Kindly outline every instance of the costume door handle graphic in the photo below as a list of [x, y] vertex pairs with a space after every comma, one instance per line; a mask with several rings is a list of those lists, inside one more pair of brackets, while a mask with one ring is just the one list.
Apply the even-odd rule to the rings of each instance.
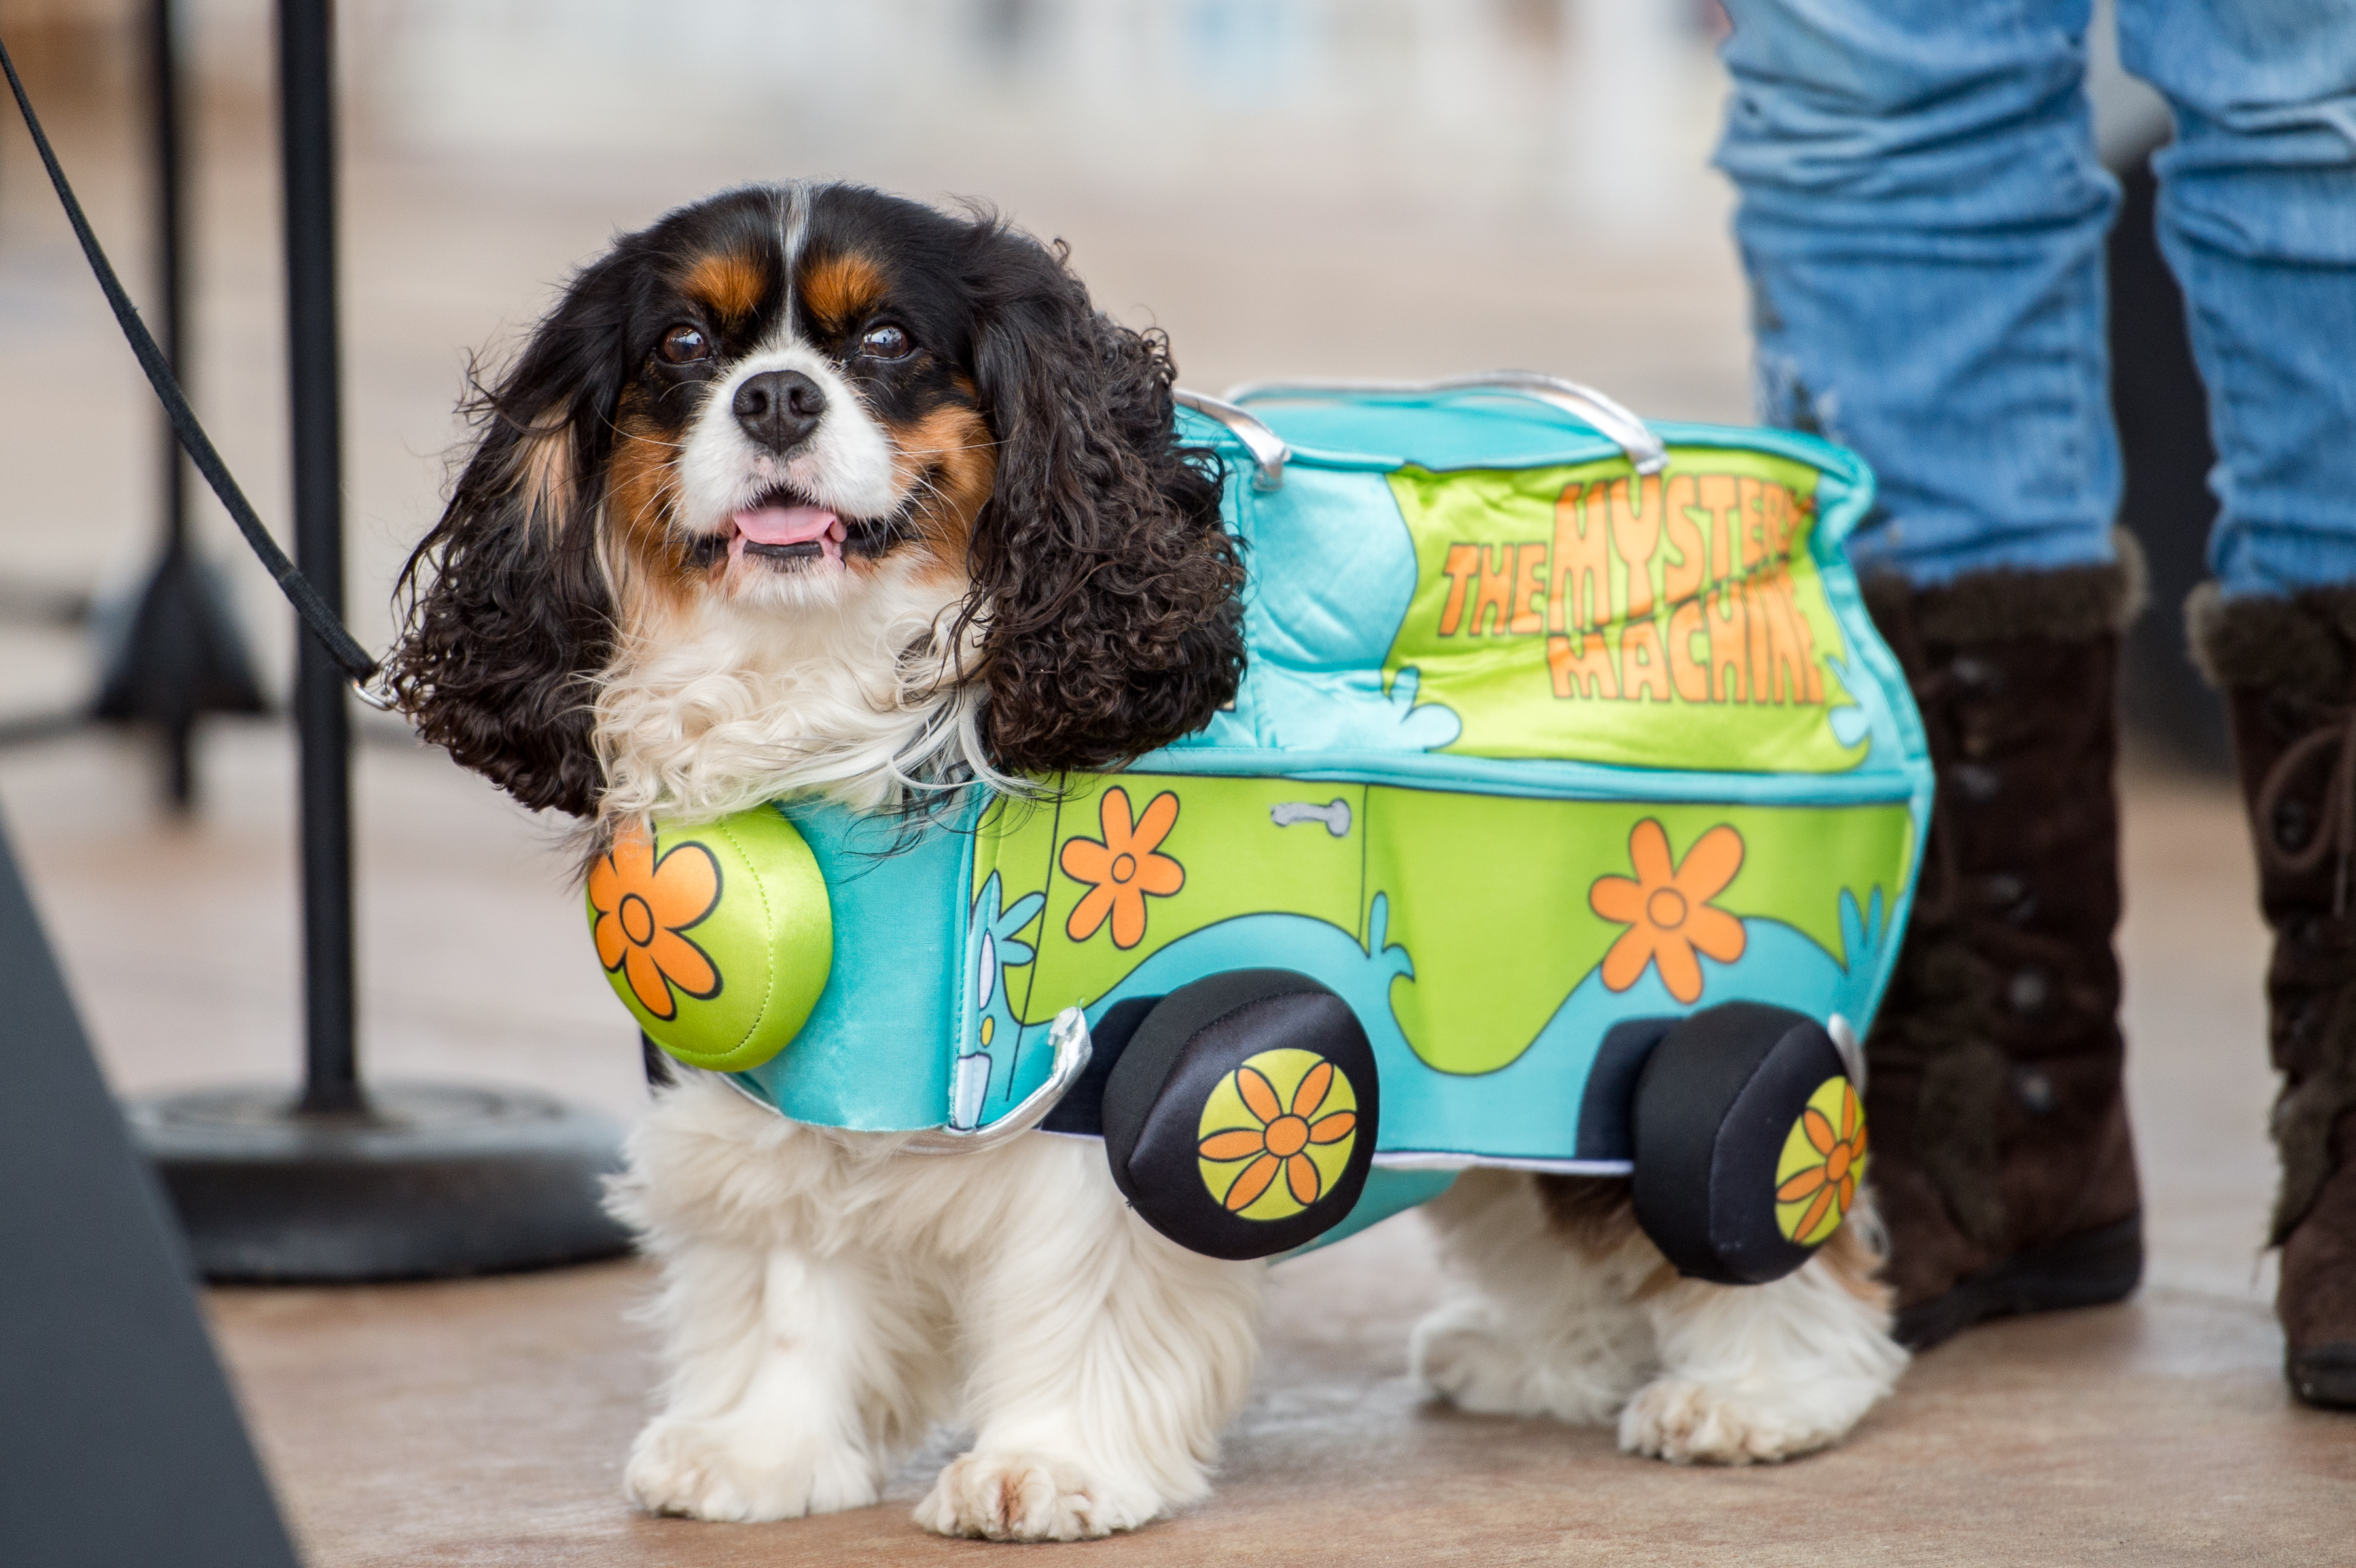
[[1333, 838], [1347, 837], [1353, 817], [1348, 800], [1338, 797], [1324, 805], [1297, 801], [1280, 802], [1269, 808], [1273, 824], [1280, 828], [1309, 822], [1322, 823]]

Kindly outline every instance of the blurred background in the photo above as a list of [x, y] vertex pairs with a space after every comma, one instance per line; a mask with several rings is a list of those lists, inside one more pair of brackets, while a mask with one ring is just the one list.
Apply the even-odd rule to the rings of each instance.
[[[345, 106], [345, 289], [352, 607], [363, 640], [381, 641], [389, 576], [434, 513], [467, 353], [500, 353], [609, 236], [726, 184], [793, 177], [849, 177], [937, 201], [986, 200], [1043, 235], [1065, 237], [1100, 302], [1127, 320], [1167, 327], [1189, 381], [1208, 388], [1273, 371], [1417, 373], [1512, 362], [1590, 378], [1651, 414], [1740, 419], [1746, 410], [1740, 288], [1723, 235], [1726, 193], [1705, 166], [1722, 82], [1708, 46], [1714, 13], [1697, 1], [1584, 5], [1559, 0], [349, 0], [338, 7]], [[265, 515], [284, 517], [283, 370], [270, 8], [264, 0], [183, 0], [191, 178], [189, 385]], [[104, 339], [105, 312], [16, 127], [0, 135], [0, 241], [10, 385], [42, 387], [16, 450], [76, 455], [18, 475], [15, 510], [55, 520], [5, 575], [57, 591], [91, 585], [139, 532], [117, 526], [151, 508], [153, 440], [133, 362]], [[7, 0], [0, 13], [102, 229], [134, 272], [147, 225], [138, 0]], [[252, 618], [283, 643], [284, 617], [254, 599]]]
[[[1041, 236], [1061, 237], [1104, 308], [1169, 330], [1185, 381], [1202, 391], [1282, 373], [1408, 376], [1514, 365], [1589, 381], [1653, 418], [1749, 421], [1749, 348], [1725, 183], [1707, 167], [1726, 84], [1712, 52], [1725, 22], [1712, 0], [345, 0], [340, 6], [345, 466], [348, 618], [363, 643], [386, 646], [393, 576], [442, 504], [469, 364], [509, 354], [573, 268], [668, 209], [737, 181], [843, 177], [937, 201], [985, 200]], [[292, 743], [283, 716], [207, 723], [192, 813], [167, 811], [152, 736], [37, 721], [86, 707], [102, 667], [94, 630], [144, 578], [160, 526], [163, 423], [13, 116], [0, 121], [0, 800], [113, 1087], [127, 1094], [241, 1079], [293, 1083], [301, 1054]], [[2055, 1390], [2051, 1423], [2201, 1438], [2228, 1410], [2262, 1423], [2282, 1398], [2260, 1237], [2272, 1180], [2259, 978], [2265, 957], [2238, 812], [2222, 784], [2179, 766], [2215, 756], [2217, 727], [2183, 660], [2175, 606], [2197, 568], [2209, 456], [2173, 289], [2150, 250], [2145, 158], [2168, 123], [2096, 48], [2104, 155], [2129, 181], [2113, 260], [2129, 516], [2158, 567], [2127, 694], [2144, 735], [2126, 785], [2129, 1088], [2145, 1162], [2152, 1259], [2146, 1294], [2072, 1364], [2221, 1380], [2213, 1408], [2055, 1381], [2034, 1337], [1974, 1383], [2008, 1424], [2012, 1389]], [[217, 1293], [215, 1316], [289, 1508], [319, 1562], [409, 1561], [455, 1530], [425, 1499], [470, 1497], [490, 1529], [629, 1532], [612, 1476], [651, 1373], [618, 1308], [643, 1283], [626, 1264], [579, 1287], [520, 1281], [369, 1292]], [[362, 714], [355, 772], [361, 1057], [370, 1074], [530, 1084], [630, 1117], [646, 1100], [634, 1030], [595, 969], [557, 822], [535, 821], [382, 715]], [[187, 177], [184, 378], [205, 422], [266, 521], [291, 541], [274, 48], [269, 0], [179, 0]], [[1423, 1232], [1394, 1225], [1279, 1276], [1269, 1385], [1244, 1421], [1239, 1466], [1306, 1408], [1425, 1442], [1399, 1348], [1431, 1285]], [[0, 0], [0, 26], [98, 229], [142, 299], [154, 288], [146, 0]], [[289, 688], [293, 618], [199, 483], [191, 511], [274, 703]], [[400, 1312], [498, 1351], [482, 1372], [384, 1347]], [[1960, 1398], [1970, 1353], [1945, 1352], [1898, 1415]], [[502, 1442], [540, 1470], [518, 1491], [488, 1455]], [[426, 1489], [418, 1477], [473, 1444], [483, 1452]], [[1391, 1391], [1355, 1405], [1369, 1356]], [[2022, 1449], [2025, 1498], [2048, 1472]], [[1574, 1451], [1608, 1466], [1608, 1437]]]
[[[1280, 372], [1407, 375], [1526, 365], [1591, 381], [1654, 417], [1747, 419], [1742, 289], [1725, 234], [1728, 192], [1706, 166], [1723, 81], [1709, 48], [1721, 18], [1704, 0], [348, 0], [339, 6], [348, 606], [362, 642], [386, 645], [393, 576], [441, 506], [469, 362], [510, 353], [566, 276], [618, 232], [727, 184], [798, 177], [853, 178], [936, 201], [988, 201], [1040, 235], [1065, 239], [1100, 304], [1128, 322], [1168, 328], [1186, 381], [1205, 390]], [[194, 824], [160, 832], [154, 768], [140, 737], [107, 731], [0, 750], [0, 785], [120, 1090], [286, 1071], [297, 1047], [288, 844], [292, 782], [279, 722], [209, 723]], [[537, 824], [373, 714], [358, 773], [363, 1052], [375, 1070], [518, 1075], [625, 1111], [641, 1101], [626, 1025], [589, 968], [551, 825]], [[156, 530], [161, 424], [21, 131], [0, 127], [0, 720], [79, 703], [98, 671], [81, 609], [117, 603], [142, 580]], [[187, 214], [183, 371], [196, 406], [265, 519], [289, 538], [283, 284], [272, 10], [266, 0], [180, 0]], [[0, 0], [0, 22], [69, 169], [135, 295], [150, 298], [153, 187], [143, 0]], [[225, 575], [268, 693], [288, 689], [293, 620], [201, 483], [190, 515]]]
[[[1126, 321], [1168, 328], [1185, 380], [1204, 391], [1280, 372], [1406, 376], [1517, 365], [1590, 381], [1649, 416], [1740, 422], [1750, 417], [1743, 289], [1726, 231], [1730, 193], [1707, 165], [1725, 84], [1711, 48], [1726, 20], [1712, 0], [348, 0], [339, 6], [348, 607], [362, 642], [386, 645], [394, 575], [441, 505], [469, 363], [509, 353], [564, 279], [612, 236], [721, 186], [792, 177], [853, 178], [929, 199], [988, 201], [1041, 235], [1066, 239], [1100, 303]], [[156, 783], [140, 738], [110, 732], [0, 750], [0, 787], [39, 869], [84, 837], [117, 877], [99, 935], [84, 935], [79, 879], [47, 877], [84, 1002], [121, 1089], [284, 1067], [294, 1047], [291, 904], [282, 873], [290, 795], [280, 724], [217, 721], [198, 748], [203, 831], [155, 838]], [[552, 838], [371, 714], [359, 782], [363, 1047], [380, 1066], [459, 1069], [473, 1051], [619, 1107], [637, 1103], [627, 1055], [576, 1047], [626, 1030], [586, 968]], [[151, 559], [160, 509], [161, 423], [23, 135], [11, 119], [0, 146], [0, 722], [80, 706], [99, 674], [89, 611], [121, 607]], [[183, 375], [199, 412], [266, 520], [290, 539], [273, 13], [268, 0], [177, 0], [187, 226]], [[145, 0], [0, 0], [0, 26], [134, 294], [153, 300], [154, 188]], [[288, 689], [293, 619], [201, 484], [191, 485], [193, 527], [225, 578], [268, 693]], [[2166, 133], [2165, 113], [2111, 67], [2097, 48], [2105, 156], [2130, 170]], [[2191, 541], [2206, 519], [2197, 396], [2164, 446], [2181, 469], [2145, 487]], [[2169, 613], [2147, 617], [2152, 714], [2197, 714]], [[2147, 286], [2135, 346], [2175, 336], [2171, 286], [2129, 224], [2121, 242]], [[204, 881], [203, 908], [135, 893], [173, 874]], [[2194, 558], [2156, 538], [2164, 591]]]
[[[1649, 416], [1743, 423], [1751, 416], [1743, 287], [1727, 231], [1731, 193], [1707, 165], [1726, 85], [1712, 48], [1727, 24], [1714, 0], [347, 0], [339, 6], [348, 607], [362, 642], [386, 646], [394, 575], [443, 500], [469, 365], [509, 354], [568, 275], [616, 234], [733, 182], [849, 177], [936, 201], [987, 201], [1042, 236], [1061, 237], [1106, 309], [1169, 330], [1185, 381], [1205, 391], [1275, 373], [1413, 375], [1518, 365], [1591, 381]], [[287, 1074], [298, 1055], [290, 751], [282, 720], [213, 720], [198, 746], [198, 810], [184, 822], [163, 811], [150, 740], [112, 728], [0, 747], [0, 789], [118, 1090]], [[516, 1078], [626, 1112], [643, 1101], [628, 1026], [589, 963], [554, 823], [536, 822], [379, 714], [363, 714], [357, 776], [362, 1054], [374, 1071]], [[95, 632], [139, 584], [155, 546], [162, 420], [91, 278], [23, 133], [0, 130], [0, 725], [82, 706], [101, 669]], [[183, 373], [198, 409], [266, 520], [289, 539], [282, 249], [272, 5], [265, 0], [177, 0], [187, 226]], [[152, 299], [155, 188], [145, 0], [0, 0], [0, 21], [67, 166], [135, 295]], [[2179, 423], [2144, 490], [2182, 514], [2146, 531], [2161, 564], [2151, 709], [2195, 718], [2166, 579], [2189, 574], [2206, 510], [2197, 388], [2137, 361], [2128, 388]], [[201, 483], [190, 512], [274, 701], [288, 689], [294, 621]], [[2118, 240], [2127, 360], [2180, 339], [2171, 287], [2131, 220]], [[2164, 109], [2117, 72], [2102, 43], [2094, 81], [2106, 158], [2130, 173], [2168, 131]]]

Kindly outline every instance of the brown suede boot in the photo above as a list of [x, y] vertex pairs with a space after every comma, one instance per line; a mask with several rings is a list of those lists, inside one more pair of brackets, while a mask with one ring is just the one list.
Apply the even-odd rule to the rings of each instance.
[[2140, 600], [2139, 561], [2123, 537], [2121, 564], [2040, 572], [1993, 571], [1922, 591], [1886, 578], [1868, 584], [1868, 606], [1911, 680], [1928, 735], [1939, 787], [1920, 888], [1896, 973], [1867, 1045], [1872, 1182], [1891, 1239], [1888, 1277], [1898, 1293], [1897, 1337], [1920, 1349], [1989, 1316], [2115, 1302], [2135, 1289], [2142, 1269], [2139, 1192], [2123, 1095], [2118, 972], [2111, 940], [2119, 915], [2115, 774], [2119, 634]]
[[2276, 938], [2268, 979], [2271, 1052], [2284, 1083], [2271, 1122], [2284, 1171], [2268, 1241], [2282, 1250], [2277, 1307], [2286, 1338], [2286, 1375], [2299, 1398], [2319, 1406], [2356, 1409], [2356, 588], [2308, 591], [2293, 597], [2222, 598], [2211, 584], [2196, 592], [2187, 609], [2193, 645], [2211, 680], [2228, 695], [2236, 759], [2259, 865], [2262, 909]]

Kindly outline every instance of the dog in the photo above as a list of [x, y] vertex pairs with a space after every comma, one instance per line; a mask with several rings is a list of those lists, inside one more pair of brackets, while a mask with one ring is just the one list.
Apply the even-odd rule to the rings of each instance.
[[[1176, 438], [1168, 343], [1097, 312], [1065, 256], [982, 211], [952, 214], [847, 184], [731, 190], [623, 237], [576, 276], [503, 376], [477, 395], [478, 433], [444, 515], [411, 557], [396, 682], [419, 733], [528, 805], [580, 817], [591, 853], [654, 814], [701, 821], [799, 792], [918, 818], [975, 786], [1035, 793], [1058, 773], [1114, 768], [1208, 722], [1240, 679], [1243, 563], [1220, 521], [1218, 460]], [[873, 1504], [895, 1462], [945, 1423], [975, 1434], [915, 1511], [927, 1530], [1001, 1540], [1072, 1540], [1135, 1528], [1205, 1496], [1219, 1439], [1253, 1377], [1263, 1267], [1183, 1251], [1129, 1211], [1093, 1144], [1038, 1133], [957, 1156], [909, 1153], [909, 1135], [804, 1127], [745, 1100], [717, 1077], [681, 1069], [635, 1133], [612, 1202], [659, 1261], [667, 1385], [626, 1466], [626, 1492], [648, 1511], [710, 1520], [772, 1520]], [[1622, 1448], [1678, 1462], [1777, 1461], [1837, 1441], [1900, 1375], [1869, 1208], [1786, 1279], [1740, 1289], [1679, 1279], [1635, 1227], [1624, 1182], [1473, 1170], [1430, 1207], [1456, 1283], [1412, 1340], [1416, 1373], [1462, 1410], [1617, 1423]]]

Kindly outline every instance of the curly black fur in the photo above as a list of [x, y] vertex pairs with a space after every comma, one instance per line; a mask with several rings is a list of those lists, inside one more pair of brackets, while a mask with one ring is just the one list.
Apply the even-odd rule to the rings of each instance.
[[1240, 601], [1245, 568], [1219, 518], [1221, 468], [1214, 453], [1175, 443], [1172, 363], [1163, 334], [1130, 331], [1094, 310], [1060, 243], [1053, 251], [991, 223], [980, 231], [979, 267], [968, 284], [982, 311], [974, 360], [985, 415], [1001, 442], [995, 491], [973, 536], [969, 568], [976, 591], [966, 616], [984, 627], [987, 736], [996, 763], [1009, 772], [1043, 774], [1111, 767], [1199, 728], [1233, 698], [1244, 666]]
[[[411, 554], [398, 585], [405, 627], [391, 662], [395, 688], [420, 735], [534, 810], [553, 807], [580, 817], [594, 813], [604, 781], [591, 740], [595, 680], [614, 651], [614, 612], [595, 540], [620, 400], [647, 349], [635, 333], [659, 293], [668, 221], [618, 242], [612, 252], [577, 275], [496, 388], [477, 387], [466, 409], [480, 433], [442, 517]], [[541, 443], [559, 443], [557, 458], [538, 460]]]

